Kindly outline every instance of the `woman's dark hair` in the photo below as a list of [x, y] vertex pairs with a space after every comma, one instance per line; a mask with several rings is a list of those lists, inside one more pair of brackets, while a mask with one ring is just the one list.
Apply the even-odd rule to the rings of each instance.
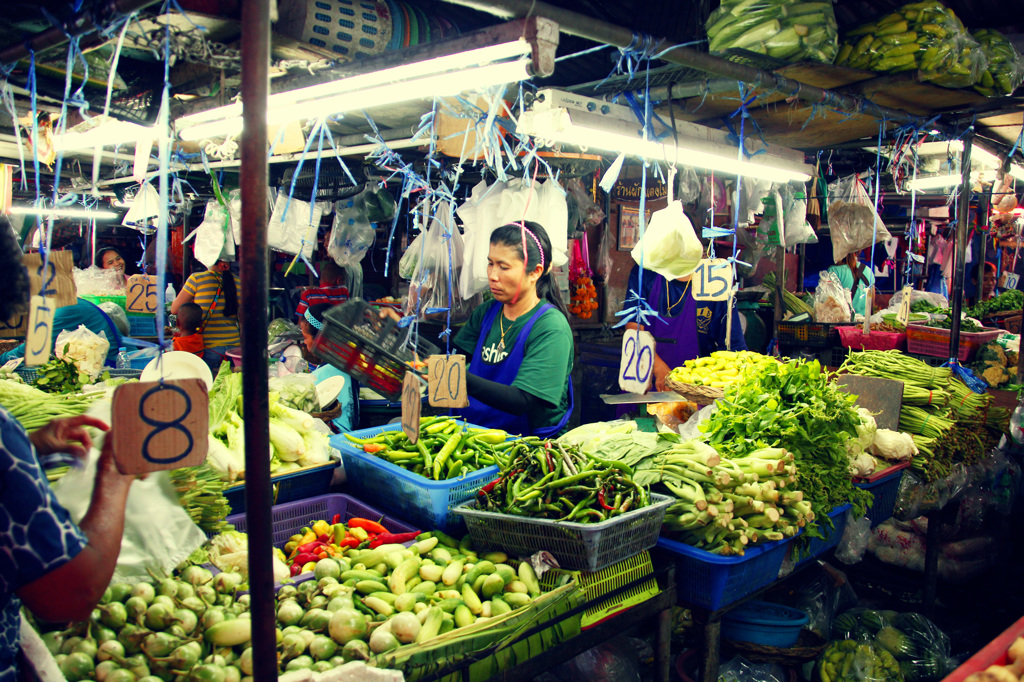
[[236, 286], [234, 276], [229, 268], [221, 273], [221, 286], [224, 296], [224, 304], [223, 317], [236, 317], [238, 309], [238, 299]]
[[103, 259], [105, 253], [113, 251], [119, 255], [122, 255], [118, 249], [113, 247], [104, 247], [95, 252], [94, 263], [96, 267], [103, 269]]
[[328, 303], [320, 303], [312, 306], [309, 306], [308, 311], [313, 318], [318, 322], [323, 323], [325, 318], [325, 312], [335, 306], [334, 304]]
[[22, 263], [22, 252], [12, 226], [4, 215], [0, 215], [0, 290], [4, 291], [4, 296], [0, 297], [0, 320], [9, 320], [17, 315], [27, 313], [30, 293], [30, 285], [27, 270]]
[[[490, 243], [503, 245], [511, 248], [524, 262], [528, 272], [542, 263], [544, 270], [536, 285], [538, 297], [548, 302], [568, 318], [568, 311], [562, 299], [558, 288], [554, 285], [551, 274], [552, 262], [552, 247], [545, 229], [538, 223], [531, 221], [524, 221], [520, 223], [510, 223], [495, 229], [491, 234]], [[524, 228], [537, 237], [536, 242], [530, 235], [524, 233]], [[522, 250], [525, 241], [526, 253]], [[541, 249], [538, 249], [537, 241], [540, 242]]]

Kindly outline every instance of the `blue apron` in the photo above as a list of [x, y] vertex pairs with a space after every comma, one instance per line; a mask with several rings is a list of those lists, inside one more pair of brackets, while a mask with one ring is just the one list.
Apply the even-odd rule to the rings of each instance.
[[[553, 307], [549, 304], [543, 304], [520, 331], [510, 353], [498, 364], [486, 364], [482, 358], [482, 350], [487, 337], [503, 307], [500, 302], [495, 302], [486, 315], [482, 323], [477, 345], [469, 366], [468, 371], [482, 378], [509, 386], [513, 384], [523, 359], [526, 341], [535, 323], [545, 312]], [[544, 438], [557, 434], [568, 422], [574, 407], [574, 400], [571, 376], [567, 376], [567, 386], [569, 402], [568, 409], [556, 425], [539, 427], [531, 431], [527, 417], [523, 415], [514, 415], [486, 405], [469, 396], [469, 406], [462, 411], [468, 422], [504, 430], [512, 434], [533, 435]]]

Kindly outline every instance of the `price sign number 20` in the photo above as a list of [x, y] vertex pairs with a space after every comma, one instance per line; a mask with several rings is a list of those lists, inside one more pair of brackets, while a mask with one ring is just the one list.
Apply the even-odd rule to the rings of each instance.
[[645, 392], [650, 382], [654, 361], [655, 342], [653, 337], [649, 332], [643, 331], [627, 330], [624, 335], [620, 364], [619, 385], [623, 391], [633, 393], [641, 393]]
[[427, 359], [429, 371], [428, 375], [429, 401], [431, 406], [460, 408], [468, 406], [465, 365], [465, 356], [460, 354], [454, 355], [433, 355]]
[[694, 273], [693, 290], [693, 298], [697, 301], [718, 301], [728, 299], [733, 279], [732, 264], [726, 259], [705, 259], [700, 261]]

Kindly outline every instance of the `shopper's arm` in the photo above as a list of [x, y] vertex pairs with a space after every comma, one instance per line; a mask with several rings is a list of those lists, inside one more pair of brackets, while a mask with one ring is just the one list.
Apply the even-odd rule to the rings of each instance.
[[134, 477], [123, 475], [117, 470], [113, 454], [113, 439], [107, 436], [97, 466], [97, 472], [89, 510], [79, 525], [89, 543], [72, 559], [58, 568], [21, 587], [17, 593], [26, 606], [41, 618], [52, 621], [86, 621], [110, 582], [117, 562], [124, 530], [125, 508], [130, 485]]
[[170, 314], [176, 314], [181, 306], [186, 303], [190, 303], [194, 302], [194, 295], [190, 292], [183, 288], [178, 294], [172, 303], [171, 302]]

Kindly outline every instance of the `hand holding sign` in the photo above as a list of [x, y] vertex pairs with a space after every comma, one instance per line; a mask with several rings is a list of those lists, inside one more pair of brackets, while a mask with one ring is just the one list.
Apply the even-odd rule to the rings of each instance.
[[427, 361], [429, 370], [428, 379], [428, 398], [430, 406], [457, 408], [469, 406], [466, 384], [465, 356], [460, 354], [454, 355], [434, 355], [429, 357]]
[[138, 474], [198, 465], [205, 461], [208, 449], [209, 414], [207, 387], [202, 379], [181, 379], [121, 385], [114, 393], [112, 403], [112, 430], [109, 437], [115, 439], [117, 468], [122, 474]]

